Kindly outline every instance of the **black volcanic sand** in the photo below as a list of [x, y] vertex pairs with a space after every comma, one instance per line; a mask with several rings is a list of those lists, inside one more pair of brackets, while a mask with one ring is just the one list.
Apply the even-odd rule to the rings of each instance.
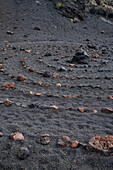
[[[0, 170], [77, 170], [111, 170], [113, 166], [113, 156], [108, 157], [86, 149], [82, 145], [75, 149], [69, 147], [65, 148], [59, 148], [57, 145], [57, 140], [62, 136], [69, 136], [71, 140], [78, 140], [80, 143], [87, 144], [90, 138], [97, 134], [101, 136], [109, 135], [113, 135], [113, 115], [102, 113], [100, 108], [107, 107], [113, 107], [113, 101], [108, 99], [108, 95], [113, 95], [113, 88], [108, 88], [109, 86], [113, 87], [113, 25], [105, 22], [100, 19], [100, 16], [94, 16], [88, 15], [84, 21], [74, 24], [61, 16], [59, 11], [55, 9], [52, 1], [42, 0], [40, 7], [32, 0], [15, 1], [5, 0], [1, 0], [0, 5], [0, 63], [3, 64], [2, 69], [5, 69], [5, 72], [0, 72], [0, 101], [4, 101], [8, 98], [14, 103], [9, 107], [3, 104], [0, 104], [0, 130], [4, 135], [0, 139]], [[79, 64], [71, 65], [67, 60], [71, 59], [75, 52], [80, 46], [89, 54], [90, 58], [87, 64]], [[37, 142], [37, 136], [44, 133], [50, 134], [51, 141], [50, 144], [44, 146], [38, 143]], [[24, 160], [20, 160], [17, 156], [17, 152], [21, 146], [27, 147], [31, 154]], [[25, 139], [24, 141], [12, 141], [9, 136], [13, 132], [20, 132], [24, 135]], [[2, 90], [2, 83], [15, 82], [15, 90]], [[21, 74], [27, 77], [27, 83], [15, 80], [18, 74]], [[86, 107], [87, 112], [82, 113], [77, 110], [78, 107]], [[43, 94], [39, 97], [34, 95], [30, 95], [30, 91]], [[49, 108], [54, 104], [60, 108], [57, 111]], [[34, 69], [34, 73], [27, 70], [28, 66]], [[49, 77], [44, 77], [44, 71], [49, 72]], [[30, 108], [29, 106], [34, 102], [36, 103], [36, 107]], [[73, 96], [77, 96], [74, 98], [65, 98], [64, 95]], [[99, 58], [93, 58], [93, 54], [99, 54]], [[5, 32], [12, 31], [15, 35], [10, 35]], [[60, 67], [65, 67], [65, 71], [59, 71]], [[93, 48], [88, 47], [87, 43], [93, 44]], [[44, 82], [42, 86], [37, 83], [40, 81]], [[53, 74], [58, 74], [58, 77], [53, 78]], [[59, 82], [62, 87], [55, 87]], [[93, 110], [97, 110], [97, 113], [93, 113]], [[39, 28], [37, 31], [35, 27]], [[104, 30], [103, 34], [100, 32]], [[47, 87], [44, 85], [48, 83]]]

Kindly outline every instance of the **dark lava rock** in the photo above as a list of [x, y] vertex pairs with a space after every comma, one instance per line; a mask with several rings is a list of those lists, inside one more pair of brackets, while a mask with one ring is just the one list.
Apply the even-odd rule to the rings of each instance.
[[29, 150], [27, 148], [23, 147], [21, 147], [18, 152], [18, 155], [19, 159], [24, 159], [28, 157], [29, 155]]
[[100, 72], [104, 72], [106, 70], [103, 68], [101, 68], [97, 71]]
[[50, 72], [46, 71], [43, 73], [44, 78], [45, 77], [50, 77], [51, 76]]
[[16, 50], [16, 47], [12, 47], [12, 50]]
[[101, 60], [101, 65], [107, 65], [109, 61], [107, 60]]
[[39, 27], [35, 27], [32, 29], [40, 31], [40, 28]]
[[84, 14], [85, 8], [85, 6], [86, 2], [82, 0], [76, 1], [76, 2], [73, 0], [69, 1], [71, 0], [68, 0], [64, 1], [66, 0], [61, 0], [61, 5], [60, 10], [62, 13], [62, 15], [68, 18], [75, 18], [76, 17], [80, 19], [81, 20], [83, 20], [85, 16]]
[[71, 61], [68, 62], [73, 63], [77, 62], [79, 64], [88, 64], [89, 60], [89, 55], [82, 49], [78, 50], [77, 50], [75, 54], [71, 60]]
[[14, 32], [9, 31], [5, 32], [10, 35], [14, 35]]
[[51, 53], [47, 52], [44, 56], [51, 56]]
[[24, 37], [28, 37], [29, 34], [24, 34]]
[[21, 46], [20, 51], [24, 51], [26, 50], [22, 47]]
[[98, 47], [97, 46], [92, 44], [91, 44], [86, 45], [90, 48], [94, 49], [98, 49]]
[[113, 109], [112, 108], [104, 107], [106, 108], [102, 108], [101, 111], [101, 112], [109, 114], [113, 113]]
[[110, 147], [108, 153], [108, 155], [113, 156], [113, 147]]
[[42, 110], [49, 109], [49, 106], [45, 105], [41, 105], [37, 107]]
[[102, 50], [102, 54], [107, 54], [108, 51], [107, 48], [103, 47]]
[[65, 67], [61, 67], [57, 70], [60, 71], [66, 71]]
[[32, 102], [29, 106], [31, 108], [38, 107], [39, 105], [40, 104], [36, 101]]
[[49, 134], [42, 134], [39, 138], [38, 136], [37, 142], [43, 145], [46, 145], [50, 143], [50, 139]]

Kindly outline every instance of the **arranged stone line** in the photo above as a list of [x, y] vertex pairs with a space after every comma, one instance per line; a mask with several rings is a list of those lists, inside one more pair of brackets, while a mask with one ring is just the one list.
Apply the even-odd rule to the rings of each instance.
[[[46, 105], [42, 105], [38, 104], [38, 102], [36, 101], [29, 104], [27, 104], [19, 102], [14, 103], [8, 99], [6, 99], [5, 102], [1, 101], [0, 100], [0, 104], [3, 104], [7, 106], [8, 107], [12, 105], [13, 104], [14, 104], [19, 107], [25, 108], [29, 106], [29, 108], [37, 108], [43, 110], [47, 109], [58, 110], [69, 110], [73, 111], [71, 110], [76, 111], [74, 110], [78, 111], [77, 110], [82, 113], [87, 112], [93, 112], [95, 115], [98, 111], [94, 109], [90, 109], [86, 107], [70, 108], [71, 107], [67, 108], [66, 108], [59, 106], [59, 107], [55, 105], [48, 105], [50, 106]], [[113, 110], [112, 108], [104, 107], [103, 109], [102, 107], [100, 111], [105, 114], [113, 114]]]
[[[26, 65], [26, 61], [28, 58], [29, 57], [25, 57], [21, 62], [22, 65], [25, 69], [26, 67], [28, 71], [36, 73], [42, 75], [44, 77], [48, 77], [53, 76], [53, 78], [64, 78], [72, 80], [79, 79], [100, 79], [99, 75], [98, 77], [89, 77], [80, 75], [75, 77], [71, 77], [67, 75], [61, 75], [53, 73], [50, 75], [49, 76], [47, 72], [35, 71], [36, 70]], [[87, 84], [72, 86], [68, 84], [64, 85], [60, 85], [60, 83], [56, 84], [54, 84], [58, 87], [63, 87], [70, 88], [78, 87], [80, 88], [85, 87], [96, 88], [100, 88], [101, 90], [101, 86], [99, 85], [97, 85], [95, 86], [91, 84]], [[31, 84], [38, 84], [40, 86], [45, 86], [47, 87], [52, 85], [53, 87], [53, 83], [51, 84], [46, 83], [42, 82], [39, 82], [33, 81], [29, 79], [28, 81], [26, 80], [25, 79], [24, 83]], [[86, 65], [80, 66], [73, 64], [65, 64], [66, 67], [71, 67], [70, 71], [74, 71], [72, 69], [72, 67], [79, 68], [83, 68], [87, 67], [85, 68], [91, 67], [90, 65]], [[42, 59], [37, 59], [37, 61], [41, 62], [48, 67], [51, 67], [57, 70], [57, 72], [59, 68], [58, 68], [54, 66], [47, 63], [46, 63], [42, 60], [44, 55], [42, 55]], [[101, 78], [101, 79], [105, 79], [109, 80], [113, 79], [113, 76], [104, 76], [102, 77]], [[65, 56], [62, 56], [57, 60], [66, 58], [69, 56], [63, 57]], [[29, 53], [32, 51], [30, 50], [25, 50], [25, 52]], [[61, 65], [62, 64], [63, 66], [63, 63], [60, 62], [57, 64]], [[15, 79], [16, 77], [12, 75], [12, 76], [10, 77]], [[55, 46], [47, 45], [50, 46], [52, 49]], [[49, 53], [46, 53], [47, 58], [49, 55]], [[13, 46], [13, 50], [16, 52], [15, 48]], [[105, 70], [104, 69], [104, 73], [106, 71], [106, 72], [110, 70]], [[1, 71], [3, 71], [4, 73], [4, 71], [3, 67]], [[106, 63], [106, 61], [102, 61], [104, 62], [105, 65]], [[100, 70], [100, 72], [103, 71], [103, 70]], [[9, 57], [6, 59], [10, 58], [12, 57]], [[85, 71], [87, 72], [87, 68]], [[55, 62], [57, 59], [56, 57]], [[99, 67], [99, 66], [100, 65], [96, 66]], [[62, 68], [62, 67], [60, 68], [61, 70]], [[67, 70], [64, 71], [67, 72]], [[23, 52], [22, 48], [21, 49]], [[5, 58], [4, 61], [6, 60]], [[64, 96], [66, 96], [65, 94]], [[67, 96], [69, 96], [68, 94]], [[58, 47], [59, 49], [59, 46]], [[39, 53], [40, 55], [40, 52]]]
[[[67, 75], [68, 76], [63, 75], [55, 74], [57, 73], [53, 73], [50, 75], [54, 77], [52, 78], [61, 78], [62, 77], [67, 79], [74, 80], [75, 78], [82, 79], [92, 79], [92, 77], [83, 76], [81, 75], [82, 76], [73, 77], [73, 78]], [[22, 66], [29, 71], [32, 72], [36, 73], [40, 75], [44, 76], [44, 73], [46, 72], [36, 71], [32, 68], [29, 66], [25, 65], [25, 61], [28, 59], [23, 59], [25, 60], [21, 61]], [[113, 79], [113, 76], [102, 76], [101, 79], [106, 79], [110, 80]], [[48, 65], [45, 63], [44, 62], [39, 60], [41, 62], [43, 62], [43, 64], [47, 65], [49, 67], [51, 67], [56, 68], [54, 66]], [[100, 79], [99, 75], [98, 77], [93, 77], [93, 79]], [[110, 72], [110, 70], [104, 70], [104, 72]], [[68, 71], [73, 71], [71, 69]], [[44, 77], [48, 77], [50, 76], [46, 76]], [[75, 66], [74, 64], [72, 67]]]
[[[90, 109], [86, 107], [77, 107], [79, 108], [75, 107], [73, 107], [69, 108], [71, 107], [66, 107], [66, 108], [61, 106], [51, 105], [42, 105], [40, 104], [36, 101], [35, 101], [31, 103], [27, 104], [23, 102], [13, 102], [8, 99], [4, 100], [6, 101], [0, 101], [0, 105], [4, 104], [5, 106], [9, 107], [13, 104], [14, 104], [19, 107], [25, 108], [29, 107], [30, 108], [37, 108], [43, 110], [47, 109], [56, 110], [65, 110], [78, 111], [82, 113], [87, 112], [87, 113], [91, 112], [95, 114], [98, 112], [98, 111], [94, 109]], [[110, 114], [113, 113], [113, 109], [111, 108], [102, 108], [101, 111], [102, 112], [106, 114]]]
[[[25, 60], [24, 58], [22, 62], [21, 60], [21, 63], [23, 67], [28, 69], [29, 71], [34, 72], [43, 76], [44, 72], [38, 71], [36, 71], [29, 66], [25, 65], [25, 61], [29, 58], [25, 58]], [[37, 61], [41, 62], [45, 65], [49, 67], [56, 68], [56, 67], [46, 63], [41, 59], [37, 59]], [[59, 78], [63, 77], [69, 79], [74, 80], [74, 78], [67, 76], [63, 75], [59, 75], [55, 77], [57, 78], [61, 77]], [[83, 78], [87, 79], [91, 79], [89, 76], [89, 78], [84, 76], [82, 77], [77, 76], [76, 78], [80, 79]], [[113, 77], [113, 76], [109, 77], [105, 76], [100, 78], [105, 79], [112, 79]], [[78, 67], [74, 64], [70, 64], [68, 65], [64, 64], [64, 65], [67, 66]], [[111, 72], [108, 70], [104, 70], [104, 72]], [[98, 79], [101, 77], [96, 77], [93, 79]], [[72, 71], [72, 68], [68, 70], [69, 71]], [[58, 64], [62, 64], [63, 66], [63, 64], [63, 63], [58, 62], [60, 63]], [[86, 66], [82, 66], [83, 68], [85, 67], [88, 68]], [[64, 67], [65, 71], [68, 71], [66, 69], [65, 69]], [[61, 56], [59, 59], [62, 58]], [[58, 70], [58, 69], [59, 68], [55, 69]], [[55, 74], [54, 72], [53, 75]], [[63, 69], [62, 71], [64, 71]], [[89, 65], [88, 66], [89, 68]]]
[[[77, 140], [71, 140], [69, 136], [61, 136], [61, 137], [57, 139], [56, 146], [57, 147], [63, 148], [66, 147], [71, 147], [69, 148], [74, 149], [82, 146], [82, 148], [90, 152], [93, 151], [103, 154], [107, 156], [113, 156], [113, 136], [111, 135], [106, 136], [102, 137], [98, 135], [95, 136], [91, 138], [90, 139], [88, 143], [83, 143]], [[50, 144], [52, 140], [50, 135], [48, 134], [38, 134], [36, 137], [35, 135], [36, 141], [39, 145], [44, 145], [42, 146], [48, 145]], [[26, 159], [30, 154], [30, 152], [28, 148], [24, 147], [20, 147], [17, 153], [18, 158], [22, 160]], [[24, 141], [25, 139], [24, 135], [22, 133], [18, 132], [14, 132], [9, 135], [10, 136], [10, 140], [17, 141]], [[4, 138], [5, 134], [4, 135], [1, 131], [0, 133], [0, 138]]]

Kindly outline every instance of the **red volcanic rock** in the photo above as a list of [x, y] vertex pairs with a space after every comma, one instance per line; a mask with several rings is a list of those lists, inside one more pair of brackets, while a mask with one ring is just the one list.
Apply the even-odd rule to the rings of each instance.
[[26, 77], [20, 74], [17, 76], [17, 80], [19, 81], [23, 81], [26, 80]]
[[96, 136], [91, 138], [89, 142], [89, 148], [90, 148], [98, 152], [102, 152], [111, 156], [112, 154], [113, 156], [113, 136], [109, 135], [109, 136], [102, 137], [97, 135]]
[[82, 113], [86, 111], [85, 107], [80, 107], [79, 106], [78, 111], [82, 112]]
[[24, 137], [22, 133], [16, 132], [15, 133], [11, 133], [10, 136], [11, 139], [16, 140], [24, 140]]
[[6, 89], [7, 90], [16, 88], [15, 87], [15, 83], [13, 82], [7, 82], [9, 83], [5, 83], [2, 85], [2, 89]]
[[74, 140], [76, 141], [72, 141], [71, 144], [72, 149], [73, 148], [76, 148], [78, 145], [78, 141]]
[[8, 106], [12, 105], [12, 102], [8, 99], [5, 100], [5, 105]]
[[103, 113], [107, 113], [108, 114], [113, 113], [113, 109], [111, 108], [110, 108], [104, 107], [106, 108], [102, 108], [101, 110]]

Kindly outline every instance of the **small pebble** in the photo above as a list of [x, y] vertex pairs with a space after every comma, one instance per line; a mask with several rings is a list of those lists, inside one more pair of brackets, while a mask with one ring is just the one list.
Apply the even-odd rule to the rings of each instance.
[[1, 133], [0, 131], [0, 137], [4, 136], [3, 135], [2, 131]]
[[27, 104], [26, 103], [22, 103], [22, 107], [25, 108], [27, 107]]
[[11, 133], [10, 136], [11, 139], [16, 140], [24, 140], [24, 137], [22, 133], [16, 132], [15, 133]]
[[111, 108], [104, 107], [106, 108], [102, 108], [101, 111], [101, 112], [109, 114], [113, 113], [113, 109]]
[[17, 76], [17, 80], [19, 81], [23, 81], [26, 80], [26, 77], [20, 74]]
[[49, 107], [51, 108], [50, 109], [58, 110], [60, 108], [54, 105], [53, 105]]
[[67, 136], [62, 136], [58, 141], [58, 145], [61, 147], [68, 147], [70, 143], [70, 138]]
[[44, 56], [51, 56], [51, 53], [47, 52]]
[[73, 148], [76, 148], [78, 145], [78, 141], [74, 140], [76, 141], [72, 141], [71, 144], [72, 149]]
[[46, 71], [43, 73], [44, 78], [45, 77], [50, 77], [51, 76], [50, 72]]
[[36, 101], [35, 101], [28, 106], [31, 108], [38, 107], [39, 105], [40, 104]]
[[61, 67], [57, 70], [60, 71], [66, 71], [66, 68], [65, 67]]
[[82, 113], [86, 111], [86, 108], [85, 107], [82, 107], [78, 108], [78, 111], [82, 112]]
[[29, 150], [27, 148], [23, 147], [21, 147], [18, 152], [18, 158], [23, 159], [27, 158], [29, 155]]
[[50, 143], [50, 138], [49, 134], [42, 134], [38, 140], [37, 142], [43, 145], [46, 145]]
[[10, 35], [13, 35], [15, 33], [11, 31], [7, 31], [6, 33]]
[[18, 106], [21, 106], [21, 103], [19, 102], [14, 103]]
[[12, 104], [12, 102], [8, 99], [6, 99], [4, 104], [7, 106], [13, 105]]
[[59, 87], [63, 86], [59, 83], [55, 85], [57, 86], [55, 87]]
[[45, 105], [41, 105], [37, 107], [42, 110], [47, 109], [49, 109], [49, 106]]

